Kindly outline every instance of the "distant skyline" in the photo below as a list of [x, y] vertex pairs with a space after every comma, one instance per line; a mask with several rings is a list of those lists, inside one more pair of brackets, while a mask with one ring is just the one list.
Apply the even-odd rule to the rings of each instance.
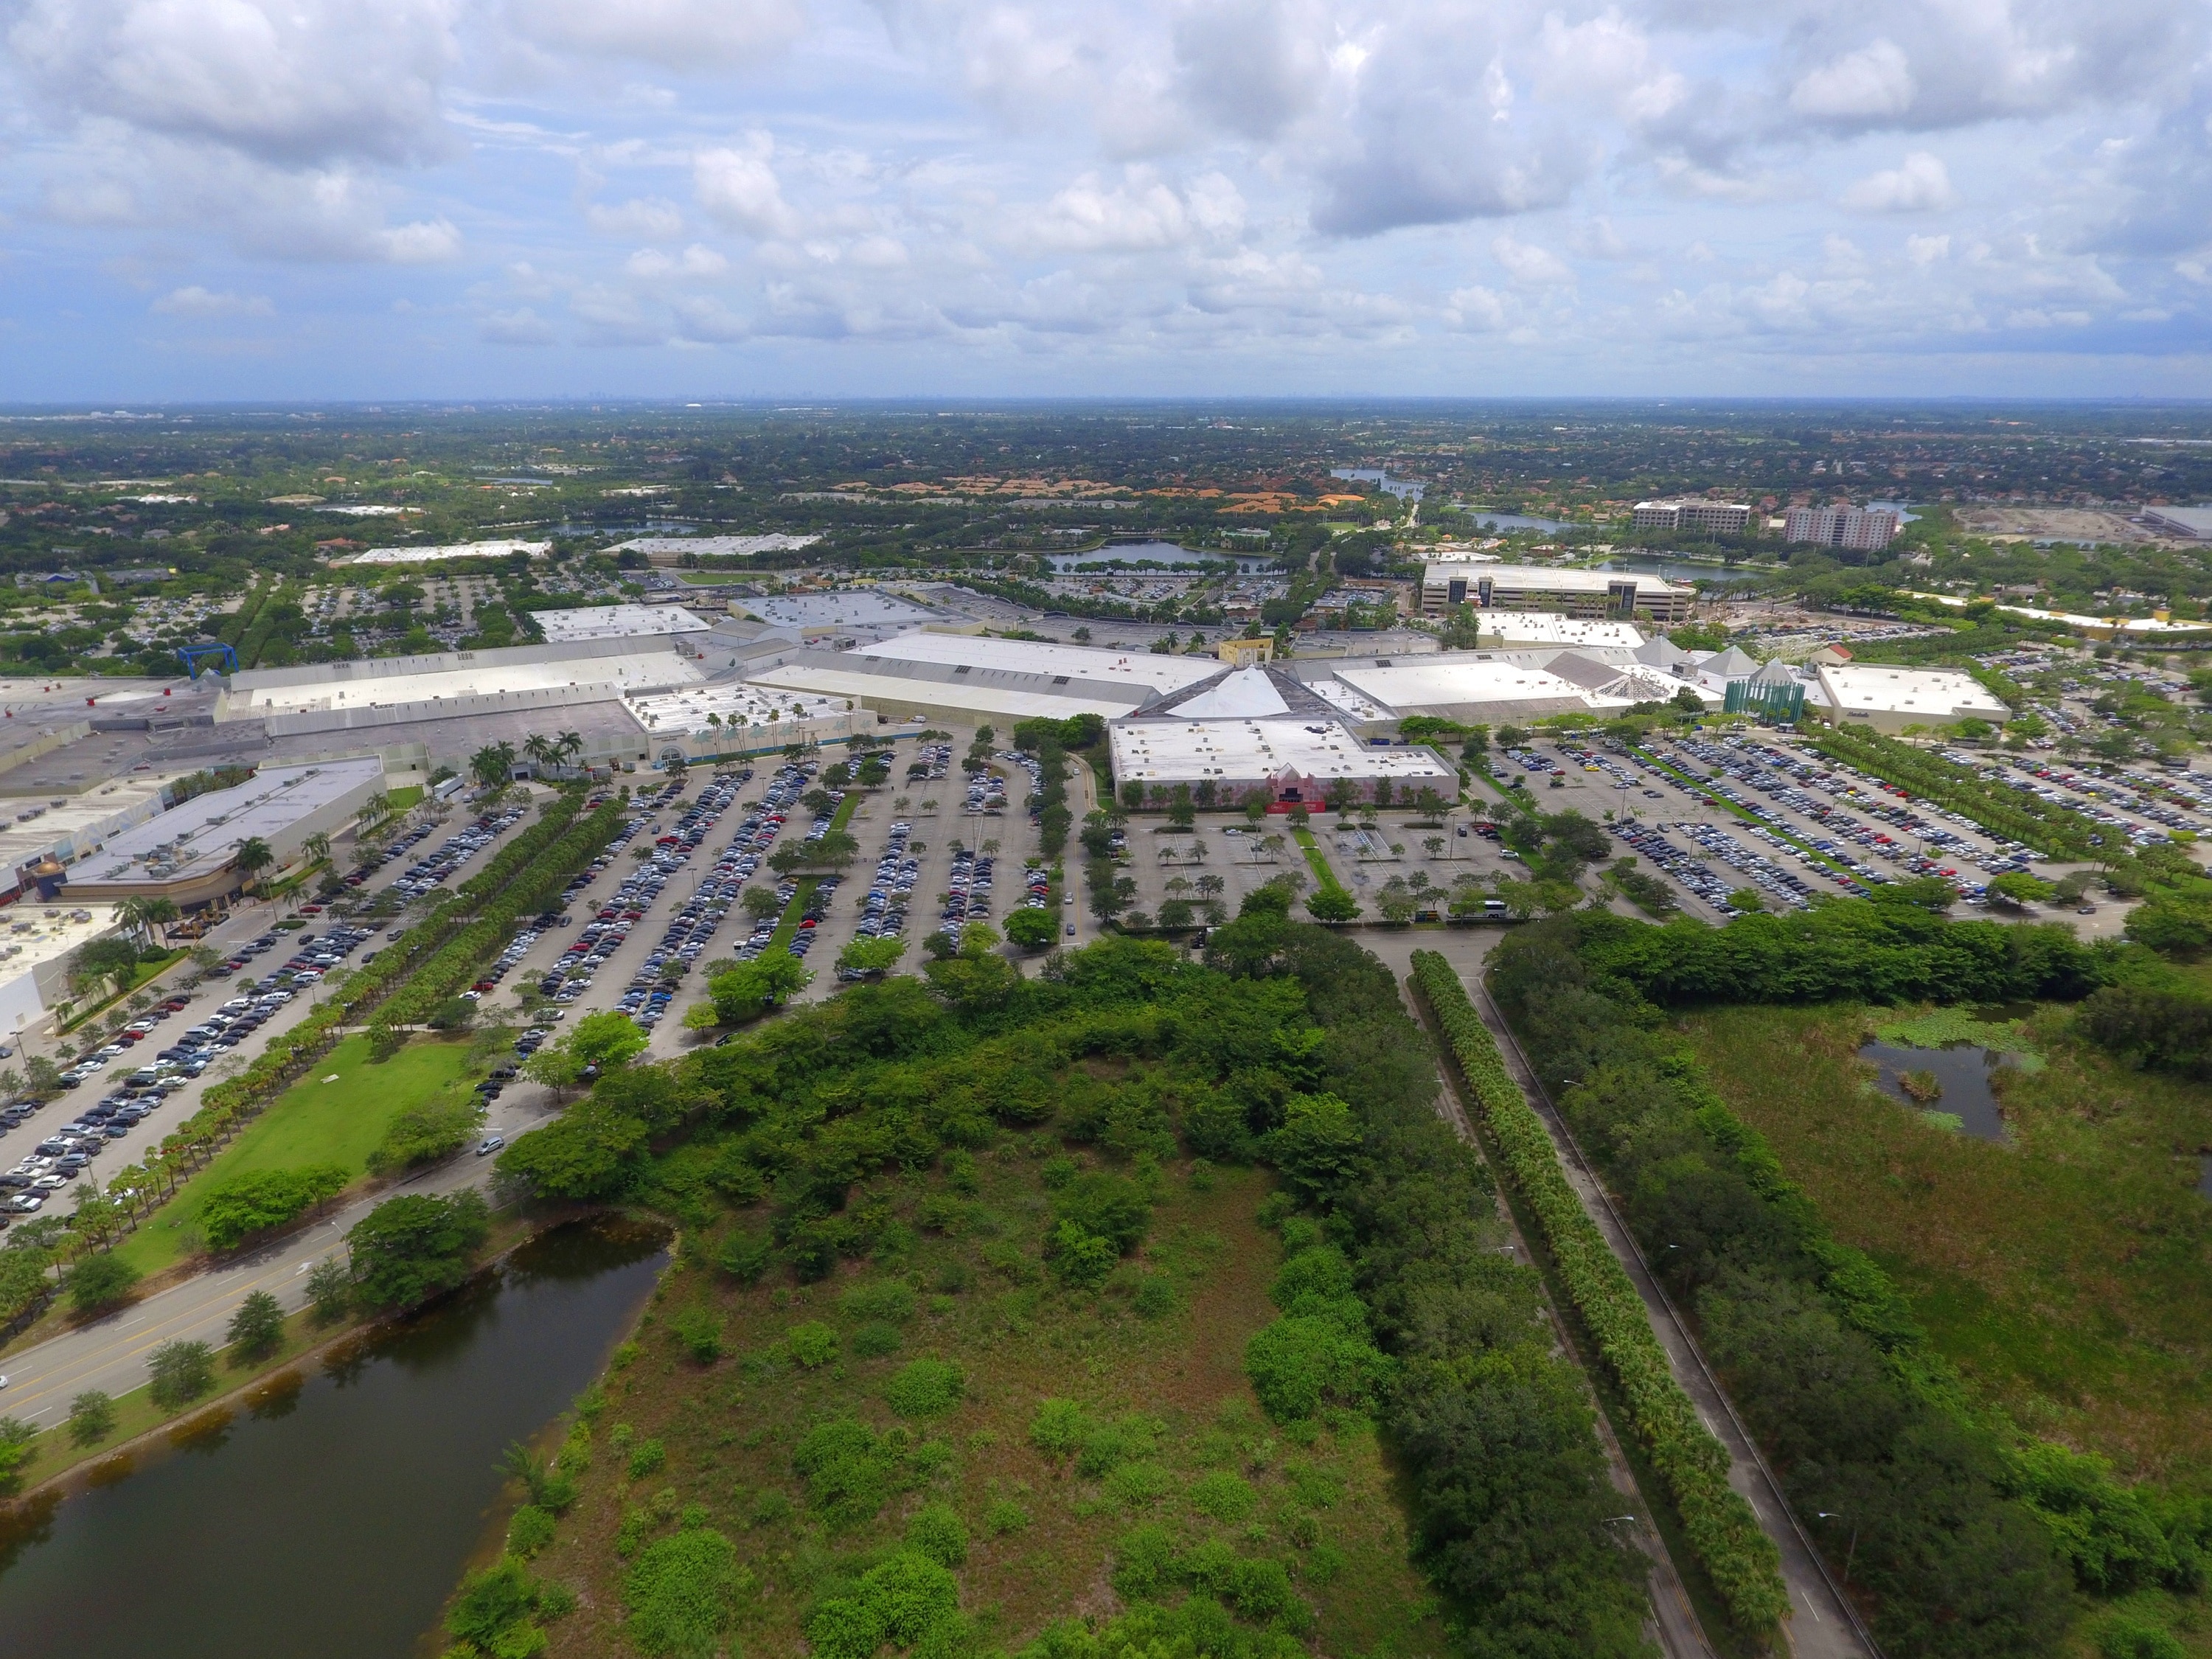
[[2212, 389], [2212, 6], [2166, 0], [1796, 0], [1568, 5], [1456, 0], [1042, 0], [1033, 4], [914, 0], [0, 0], [0, 402], [40, 403], [504, 398], [1621, 396], [2174, 398]]

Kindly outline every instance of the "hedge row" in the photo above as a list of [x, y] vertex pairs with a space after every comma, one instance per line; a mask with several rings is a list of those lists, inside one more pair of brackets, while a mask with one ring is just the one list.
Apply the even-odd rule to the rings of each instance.
[[561, 893], [576, 870], [595, 856], [615, 836], [626, 810], [625, 805], [611, 798], [586, 818], [574, 825], [538, 859], [506, 886], [496, 901], [482, 911], [477, 919], [455, 933], [436, 956], [428, 961], [390, 1004], [385, 1017], [392, 1024], [411, 1024], [427, 1017], [441, 1002], [467, 988], [484, 964], [504, 946], [520, 919], [540, 910]]
[[1417, 951], [1412, 958], [1417, 981], [1437, 1018], [1513, 1178], [1536, 1216], [1563, 1282], [1626, 1401], [1637, 1434], [1666, 1482], [1696, 1553], [1737, 1621], [1748, 1630], [1765, 1630], [1787, 1615], [1789, 1606], [1775, 1549], [1745, 1499], [1729, 1486], [1727, 1452], [1699, 1421], [1692, 1403], [1674, 1378], [1632, 1282], [1566, 1181], [1547, 1130], [1505, 1069], [1493, 1037], [1475, 1012], [1456, 974], [1437, 953]]
[[[464, 936], [474, 936], [463, 918], [488, 896], [499, 892], [502, 908], [526, 890], [539, 890], [549, 880], [557, 888], [610, 837], [624, 809], [611, 799], [585, 822], [591, 829], [591, 852], [579, 853], [588, 839], [585, 826], [569, 828], [583, 797], [580, 789], [569, 789], [556, 800], [539, 823], [515, 839], [440, 908], [370, 963], [352, 973], [337, 992], [268, 1047], [240, 1076], [207, 1089], [199, 1107], [159, 1144], [159, 1159], [173, 1169], [202, 1167], [238, 1129], [267, 1107], [337, 1042], [346, 1029], [404, 984], [412, 988], [411, 975], [431, 972]], [[113, 1182], [148, 1188], [126, 1171]], [[133, 1212], [134, 1224], [155, 1205]]]

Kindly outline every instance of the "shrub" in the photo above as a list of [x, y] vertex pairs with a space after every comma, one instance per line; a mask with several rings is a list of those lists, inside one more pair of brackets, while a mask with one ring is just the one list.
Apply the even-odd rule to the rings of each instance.
[[711, 1659], [732, 1620], [735, 1599], [751, 1581], [737, 1564], [734, 1548], [722, 1534], [708, 1527], [684, 1529], [647, 1546], [625, 1579], [623, 1596], [630, 1613], [625, 1630], [629, 1640], [647, 1656], [673, 1656], [677, 1659]]
[[848, 1417], [818, 1425], [802, 1438], [792, 1456], [794, 1470], [805, 1480], [809, 1502], [833, 1532], [848, 1529], [873, 1518], [890, 1494], [896, 1472], [894, 1455], [873, 1431]]
[[225, 1337], [240, 1360], [251, 1361], [274, 1351], [283, 1337], [284, 1315], [275, 1296], [265, 1291], [253, 1291], [241, 1303], [229, 1322]]
[[786, 1346], [794, 1362], [811, 1370], [830, 1363], [836, 1358], [841, 1348], [838, 1334], [833, 1328], [821, 1322], [810, 1321], [793, 1327], [785, 1334]]
[[856, 1320], [903, 1323], [913, 1316], [916, 1308], [915, 1292], [905, 1283], [896, 1279], [878, 1279], [855, 1286], [844, 1293], [840, 1301], [845, 1315]]
[[1389, 1376], [1389, 1363], [1364, 1336], [1329, 1317], [1286, 1316], [1269, 1323], [1247, 1342], [1244, 1368], [1264, 1410], [1276, 1421], [1286, 1423], [1310, 1418], [1325, 1401], [1364, 1407], [1371, 1402], [1376, 1388]]
[[1093, 1427], [1092, 1419], [1075, 1401], [1049, 1397], [1041, 1401], [1031, 1419], [1028, 1433], [1032, 1444], [1047, 1458], [1057, 1461], [1070, 1455]]
[[905, 1534], [908, 1544], [932, 1560], [945, 1567], [957, 1567], [965, 1561], [968, 1550], [968, 1531], [955, 1510], [948, 1504], [939, 1503], [924, 1505], [909, 1519]]
[[199, 1219], [200, 1229], [210, 1249], [228, 1250], [259, 1232], [281, 1225], [342, 1191], [349, 1182], [348, 1172], [342, 1165], [325, 1164], [300, 1169], [261, 1171], [237, 1176], [210, 1189], [204, 1203]]
[[963, 1376], [958, 1367], [943, 1361], [924, 1358], [910, 1362], [893, 1376], [885, 1389], [885, 1400], [896, 1413], [905, 1418], [927, 1418], [947, 1413], [957, 1405], [963, 1390]]
[[723, 1352], [722, 1324], [720, 1317], [707, 1307], [695, 1305], [680, 1311], [669, 1322], [670, 1334], [690, 1357], [700, 1364], [711, 1364]]
[[850, 1344], [853, 1353], [860, 1358], [881, 1357], [896, 1352], [901, 1346], [901, 1336], [896, 1326], [876, 1320], [860, 1326], [852, 1334]]
[[484, 1108], [473, 1099], [428, 1103], [404, 1109], [394, 1118], [380, 1144], [368, 1155], [366, 1164], [370, 1172], [380, 1175], [391, 1174], [448, 1158], [465, 1147], [484, 1119]]
[[957, 1618], [958, 1586], [951, 1573], [940, 1565], [911, 1550], [902, 1551], [865, 1573], [850, 1594], [824, 1600], [805, 1626], [809, 1644], [820, 1659], [865, 1659], [885, 1641], [912, 1648]]
[[1225, 1525], [1242, 1522], [1257, 1507], [1257, 1494], [1249, 1483], [1231, 1472], [1219, 1471], [1206, 1475], [1192, 1486], [1187, 1497], [1194, 1508]]
[[749, 1285], [757, 1285], [774, 1261], [775, 1247], [773, 1238], [769, 1235], [734, 1232], [725, 1241], [718, 1258], [718, 1266], [740, 1283]]
[[529, 1559], [550, 1546], [556, 1534], [556, 1519], [550, 1512], [534, 1504], [526, 1504], [519, 1507], [510, 1522], [507, 1536], [507, 1549], [510, 1553], [522, 1559]]
[[2179, 1640], [2164, 1628], [2123, 1613], [2114, 1614], [2096, 1629], [2095, 1640], [2100, 1659], [2185, 1659], [2186, 1650]]
[[666, 1456], [665, 1443], [657, 1437], [637, 1441], [631, 1449], [628, 1462], [628, 1477], [634, 1481], [656, 1474], [665, 1466]]

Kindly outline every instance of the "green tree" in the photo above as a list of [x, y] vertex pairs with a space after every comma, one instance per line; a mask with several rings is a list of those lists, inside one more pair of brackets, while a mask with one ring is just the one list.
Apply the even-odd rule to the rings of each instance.
[[206, 1342], [173, 1340], [158, 1345], [149, 1356], [149, 1394], [155, 1403], [166, 1409], [174, 1410], [206, 1393], [216, 1382], [212, 1351]]
[[1747, 886], [1730, 891], [1727, 896], [1725, 902], [1729, 908], [1750, 915], [1760, 914], [1767, 908], [1765, 895], [1754, 887]]
[[649, 1038], [628, 1015], [611, 1010], [583, 1017], [562, 1042], [584, 1066], [597, 1065], [604, 1071], [622, 1066], [648, 1046]]
[[70, 1273], [68, 1284], [71, 1304], [80, 1313], [94, 1313], [113, 1306], [124, 1300], [142, 1275], [138, 1270], [110, 1253], [94, 1255], [82, 1262]]
[[467, 1276], [489, 1231], [489, 1212], [482, 1195], [471, 1188], [451, 1195], [411, 1194], [386, 1200], [349, 1231], [348, 1238], [356, 1294], [364, 1305], [375, 1310], [404, 1309], [459, 1285]]
[[1996, 877], [1988, 884], [1988, 893], [1992, 901], [2015, 908], [2050, 900], [2054, 890], [2051, 884], [2026, 872], [2014, 871]]
[[479, 784], [487, 788], [500, 788], [511, 781], [518, 754], [513, 743], [501, 741], [483, 746], [471, 756], [469, 763], [471, 774]]
[[283, 1339], [284, 1315], [276, 1297], [265, 1290], [251, 1291], [234, 1312], [227, 1328], [227, 1341], [233, 1351], [235, 1363], [248, 1363], [272, 1352]]
[[1044, 908], [1025, 908], [1011, 914], [1006, 921], [1006, 935], [1012, 942], [1028, 950], [1042, 949], [1053, 942], [1057, 930], [1051, 914]]
[[346, 1264], [336, 1257], [326, 1257], [314, 1265], [307, 1276], [305, 1287], [317, 1322], [333, 1323], [346, 1314], [352, 1298], [352, 1279]]
[[255, 836], [241, 841], [231, 862], [248, 884], [256, 884], [262, 873], [276, 863], [275, 854], [265, 841]]
[[1316, 921], [1330, 923], [1349, 922], [1360, 914], [1361, 908], [1348, 891], [1339, 886], [1329, 886], [1320, 889], [1307, 898], [1307, 908]]
[[856, 939], [842, 948], [837, 958], [839, 970], [869, 975], [879, 975], [889, 972], [906, 952], [907, 942], [893, 936], [871, 939]]
[[68, 1422], [71, 1442], [79, 1448], [92, 1446], [113, 1431], [118, 1419], [112, 1397], [97, 1389], [82, 1391], [72, 1398]]
[[198, 1226], [210, 1249], [229, 1250], [255, 1234], [284, 1224], [343, 1191], [350, 1178], [344, 1166], [331, 1164], [295, 1169], [252, 1171], [235, 1176], [210, 1189], [202, 1207]]

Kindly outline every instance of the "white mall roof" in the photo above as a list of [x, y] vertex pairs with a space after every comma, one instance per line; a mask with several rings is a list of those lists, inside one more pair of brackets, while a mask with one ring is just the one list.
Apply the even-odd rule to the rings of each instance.
[[713, 713], [724, 726], [750, 726], [767, 724], [772, 712], [781, 722], [821, 718], [849, 711], [848, 699], [781, 691], [758, 684], [717, 683], [672, 691], [626, 697], [631, 713], [650, 731], [660, 735], [711, 732], [707, 717]]
[[[232, 719], [312, 710], [392, 708], [459, 697], [563, 690], [580, 686], [606, 686], [610, 694], [624, 686], [661, 688], [702, 678], [692, 661], [664, 648], [621, 655], [586, 656], [536, 662], [484, 661], [418, 672], [351, 673], [289, 684], [242, 686], [228, 710]], [[374, 659], [350, 665], [355, 669], [374, 669]]]
[[1094, 696], [947, 678], [927, 678], [839, 668], [838, 664], [861, 656], [856, 650], [828, 656], [813, 655], [750, 672], [750, 684], [918, 710], [943, 710], [983, 719], [1066, 718], [1090, 713], [1109, 718], [1127, 714], [1133, 704], [1127, 696], [1109, 700]]
[[1478, 629], [1486, 640], [1493, 636], [1510, 645], [1563, 645], [1632, 649], [1646, 642], [1646, 634], [1634, 624], [1625, 621], [1575, 619], [1559, 613], [1492, 609], [1476, 612]]
[[1218, 682], [1164, 712], [1182, 719], [1278, 716], [1287, 712], [1288, 705], [1265, 670], [1249, 666], [1225, 675]]
[[799, 550], [823, 539], [818, 534], [794, 535], [781, 532], [750, 536], [648, 537], [636, 538], [617, 544], [609, 551], [638, 551], [651, 555], [654, 553], [694, 554], [704, 556], [750, 556], [766, 552]]
[[1151, 718], [1114, 722], [1109, 731], [1115, 778], [1156, 783], [1197, 782], [1208, 779], [1249, 782], [1277, 775], [1287, 769], [1312, 778], [1367, 780], [1385, 777], [1418, 787], [1425, 783], [1456, 791], [1457, 775], [1425, 748], [1375, 748], [1362, 744], [1346, 727], [1335, 721], [1290, 717], [1260, 720], [1176, 720]]
[[[488, 558], [508, 556], [519, 552], [534, 556], [544, 555], [550, 550], [550, 543], [506, 539], [429, 546], [372, 549], [345, 562], [353, 565], [386, 565], [465, 558]], [[333, 508], [325, 510], [367, 513], [372, 508]], [[395, 512], [409, 509], [390, 509]]]
[[624, 605], [540, 611], [533, 613], [548, 644], [634, 637], [645, 637], [710, 631], [712, 624], [678, 605]]
[[1096, 684], [1127, 684], [1165, 693], [1192, 686], [1220, 672], [1221, 663], [1213, 657], [1178, 656], [970, 635], [916, 631], [857, 647], [851, 654], [885, 659], [972, 666], [1053, 677], [1063, 675]]
[[1587, 705], [1583, 688], [1559, 676], [1523, 663], [1453, 653], [1388, 666], [1348, 667], [1338, 670], [1336, 678], [1358, 692], [1401, 714], [1441, 708], [1493, 703], [1509, 707], [1540, 701]]
[[744, 610], [773, 625], [800, 628], [915, 626], [933, 619], [933, 612], [898, 596], [863, 589], [780, 595], [740, 601]]
[[1839, 712], [1917, 714], [1940, 718], [1980, 717], [2000, 722], [2010, 716], [2007, 706], [1968, 674], [1941, 669], [1917, 669], [1867, 664], [1822, 665], [1818, 673]]

